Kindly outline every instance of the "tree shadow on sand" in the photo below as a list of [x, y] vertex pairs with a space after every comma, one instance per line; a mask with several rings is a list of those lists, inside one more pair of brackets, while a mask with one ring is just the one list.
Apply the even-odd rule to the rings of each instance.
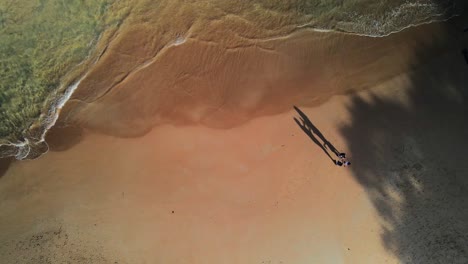
[[[301, 118], [301, 121], [294, 117], [294, 120], [298, 125], [311, 139], [314, 143], [320, 147], [331, 160], [334, 164], [336, 164], [336, 160], [332, 158], [327, 149], [327, 147], [337, 156], [337, 158], [340, 153], [323, 135], [313, 124], [310, 120], [298, 107], [294, 106], [294, 109], [297, 111]], [[317, 135], [318, 139], [313, 134]], [[322, 142], [319, 141], [320, 138]]]
[[[468, 263], [468, 161], [466, 151], [468, 144], [468, 67], [459, 51], [465, 45], [460, 37], [460, 43], [451, 44], [457, 50], [432, 59], [430, 67], [423, 67], [413, 72], [409, 81], [410, 88], [405, 100], [398, 100], [375, 94], [365, 98], [358, 95], [354, 96], [350, 105], [351, 124], [341, 127], [341, 132], [347, 141], [354, 159], [360, 161], [350, 168], [356, 180], [364, 187], [370, 199], [383, 221], [381, 235], [383, 243], [387, 250], [396, 255], [402, 263]], [[463, 32], [463, 26], [459, 30], [453, 21], [446, 28], [447, 35], [459, 34]], [[417, 61], [427, 61], [427, 57], [431, 52], [431, 47], [425, 47], [417, 57]], [[407, 101], [404, 105], [400, 101]]]

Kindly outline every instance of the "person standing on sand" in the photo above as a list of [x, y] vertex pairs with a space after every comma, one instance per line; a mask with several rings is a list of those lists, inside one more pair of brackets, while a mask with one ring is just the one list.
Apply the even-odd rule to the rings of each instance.
[[339, 153], [339, 155], [338, 156], [340, 160], [336, 162], [337, 165], [346, 167], [351, 165], [351, 162], [348, 161], [346, 157], [346, 154], [344, 153]]
[[[317, 127], [315, 127], [306, 114], [301, 111], [298, 107], [294, 106], [293, 107], [300, 116], [300, 120], [294, 116], [293, 119], [297, 124], [312, 140], [317, 146], [319, 146], [332, 161], [335, 165], [342, 166], [345, 164], [345, 166], [349, 166], [350, 162], [346, 160], [346, 153], [341, 153], [334, 147], [332, 143], [327, 140]], [[328, 150], [329, 150], [339, 158], [337, 160], [333, 159]]]

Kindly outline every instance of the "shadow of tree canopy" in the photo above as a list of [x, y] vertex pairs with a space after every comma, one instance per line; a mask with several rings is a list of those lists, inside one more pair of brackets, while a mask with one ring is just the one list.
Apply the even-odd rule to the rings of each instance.
[[[402, 263], [468, 263], [468, 157], [466, 152], [468, 145], [468, 67], [460, 51], [464, 48], [463, 31], [468, 25], [463, 25], [463, 17], [447, 23], [446, 34], [460, 34], [460, 43], [453, 44], [460, 49], [430, 59], [429, 63], [411, 73], [405, 101], [373, 93], [369, 98], [358, 95], [353, 96], [349, 109], [351, 118], [350, 123], [339, 129], [348, 143], [353, 163], [351, 167], [354, 177], [366, 190], [367, 194], [382, 219], [381, 237], [385, 248], [397, 256]], [[427, 54], [431, 54], [431, 47], [423, 47], [416, 61], [427, 61]]]

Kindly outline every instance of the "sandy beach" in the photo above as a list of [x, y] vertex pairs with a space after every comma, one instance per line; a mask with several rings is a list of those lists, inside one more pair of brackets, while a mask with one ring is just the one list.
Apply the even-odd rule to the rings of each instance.
[[[120, 139], [99, 135], [86, 135], [76, 146], [61, 152], [51, 152], [37, 160], [14, 163], [2, 180], [2, 214], [16, 217], [2, 217], [2, 226], [15, 226], [2, 232], [14, 260], [21, 254], [26, 262], [43, 255], [55, 260], [81, 259], [85, 262], [120, 263], [348, 263], [363, 263], [362, 256], [367, 255], [364, 262], [371, 263], [394, 259], [384, 251], [379, 235], [381, 229], [377, 215], [364, 191], [354, 179], [350, 169], [334, 166], [331, 161], [302, 131], [293, 121], [294, 112], [290, 111], [285, 114], [257, 119], [242, 126], [228, 130], [217, 130], [199, 126], [183, 127], [164, 126], [153, 130], [145, 136], [134, 139]], [[328, 103], [313, 109], [304, 109], [326, 137], [342, 150], [347, 151], [346, 142], [335, 131], [345, 120], [344, 97], [336, 97]], [[28, 236], [42, 235], [33, 243]], [[332, 113], [326, 116], [320, 115], [322, 111]], [[18, 240], [18, 234], [23, 234], [25, 238]], [[18, 247], [19, 241], [25, 245]]]
[[[84, 98], [86, 87], [68, 104], [58, 125], [49, 135], [51, 151], [35, 160], [21, 161], [2, 160], [0, 184], [0, 254], [2, 263], [357, 263], [466, 263], [468, 259], [468, 183], [464, 149], [468, 142], [467, 101], [468, 68], [460, 52], [465, 40], [458, 21], [421, 26], [382, 39], [315, 33], [307, 37], [300, 35], [288, 42], [263, 43], [281, 55], [254, 48], [231, 53], [195, 40], [170, 48], [157, 62], [141, 69], [98, 98]], [[299, 116], [292, 107], [296, 104], [320, 131], [339, 151], [347, 153], [352, 163], [351, 167], [338, 167], [302, 130], [292, 119]], [[110, 53], [83, 84], [92, 83], [112, 57]], [[205, 55], [209, 69], [187, 69]], [[186, 56], [190, 50], [209, 51], [195, 54], [191, 62]], [[311, 43], [316, 52], [300, 53]], [[178, 72], [173, 68], [178, 65], [188, 65]], [[235, 76], [250, 76], [235, 83]], [[67, 122], [75, 127], [63, 128]]]

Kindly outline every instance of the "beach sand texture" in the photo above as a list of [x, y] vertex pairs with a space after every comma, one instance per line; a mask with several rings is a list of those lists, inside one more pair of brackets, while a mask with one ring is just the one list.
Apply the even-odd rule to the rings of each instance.
[[[144, 45], [144, 39], [152, 36], [144, 26], [120, 31], [62, 111], [58, 124], [48, 133], [49, 152], [35, 160], [18, 161], [3, 159], [0, 164], [0, 263], [358, 263], [468, 263], [468, 184], [464, 148], [468, 144], [467, 99], [468, 67], [460, 51], [468, 43], [462, 29], [468, 24], [463, 16], [446, 22], [423, 25], [381, 38], [305, 30], [287, 34], [283, 37], [244, 38], [229, 33], [213, 39], [197, 34], [175, 35], [159, 48]], [[329, 141], [340, 151], [346, 152], [352, 162], [352, 167], [338, 167], [295, 123], [293, 105], [297, 105]], [[216, 36], [216, 25], [212, 25], [212, 35]]]

